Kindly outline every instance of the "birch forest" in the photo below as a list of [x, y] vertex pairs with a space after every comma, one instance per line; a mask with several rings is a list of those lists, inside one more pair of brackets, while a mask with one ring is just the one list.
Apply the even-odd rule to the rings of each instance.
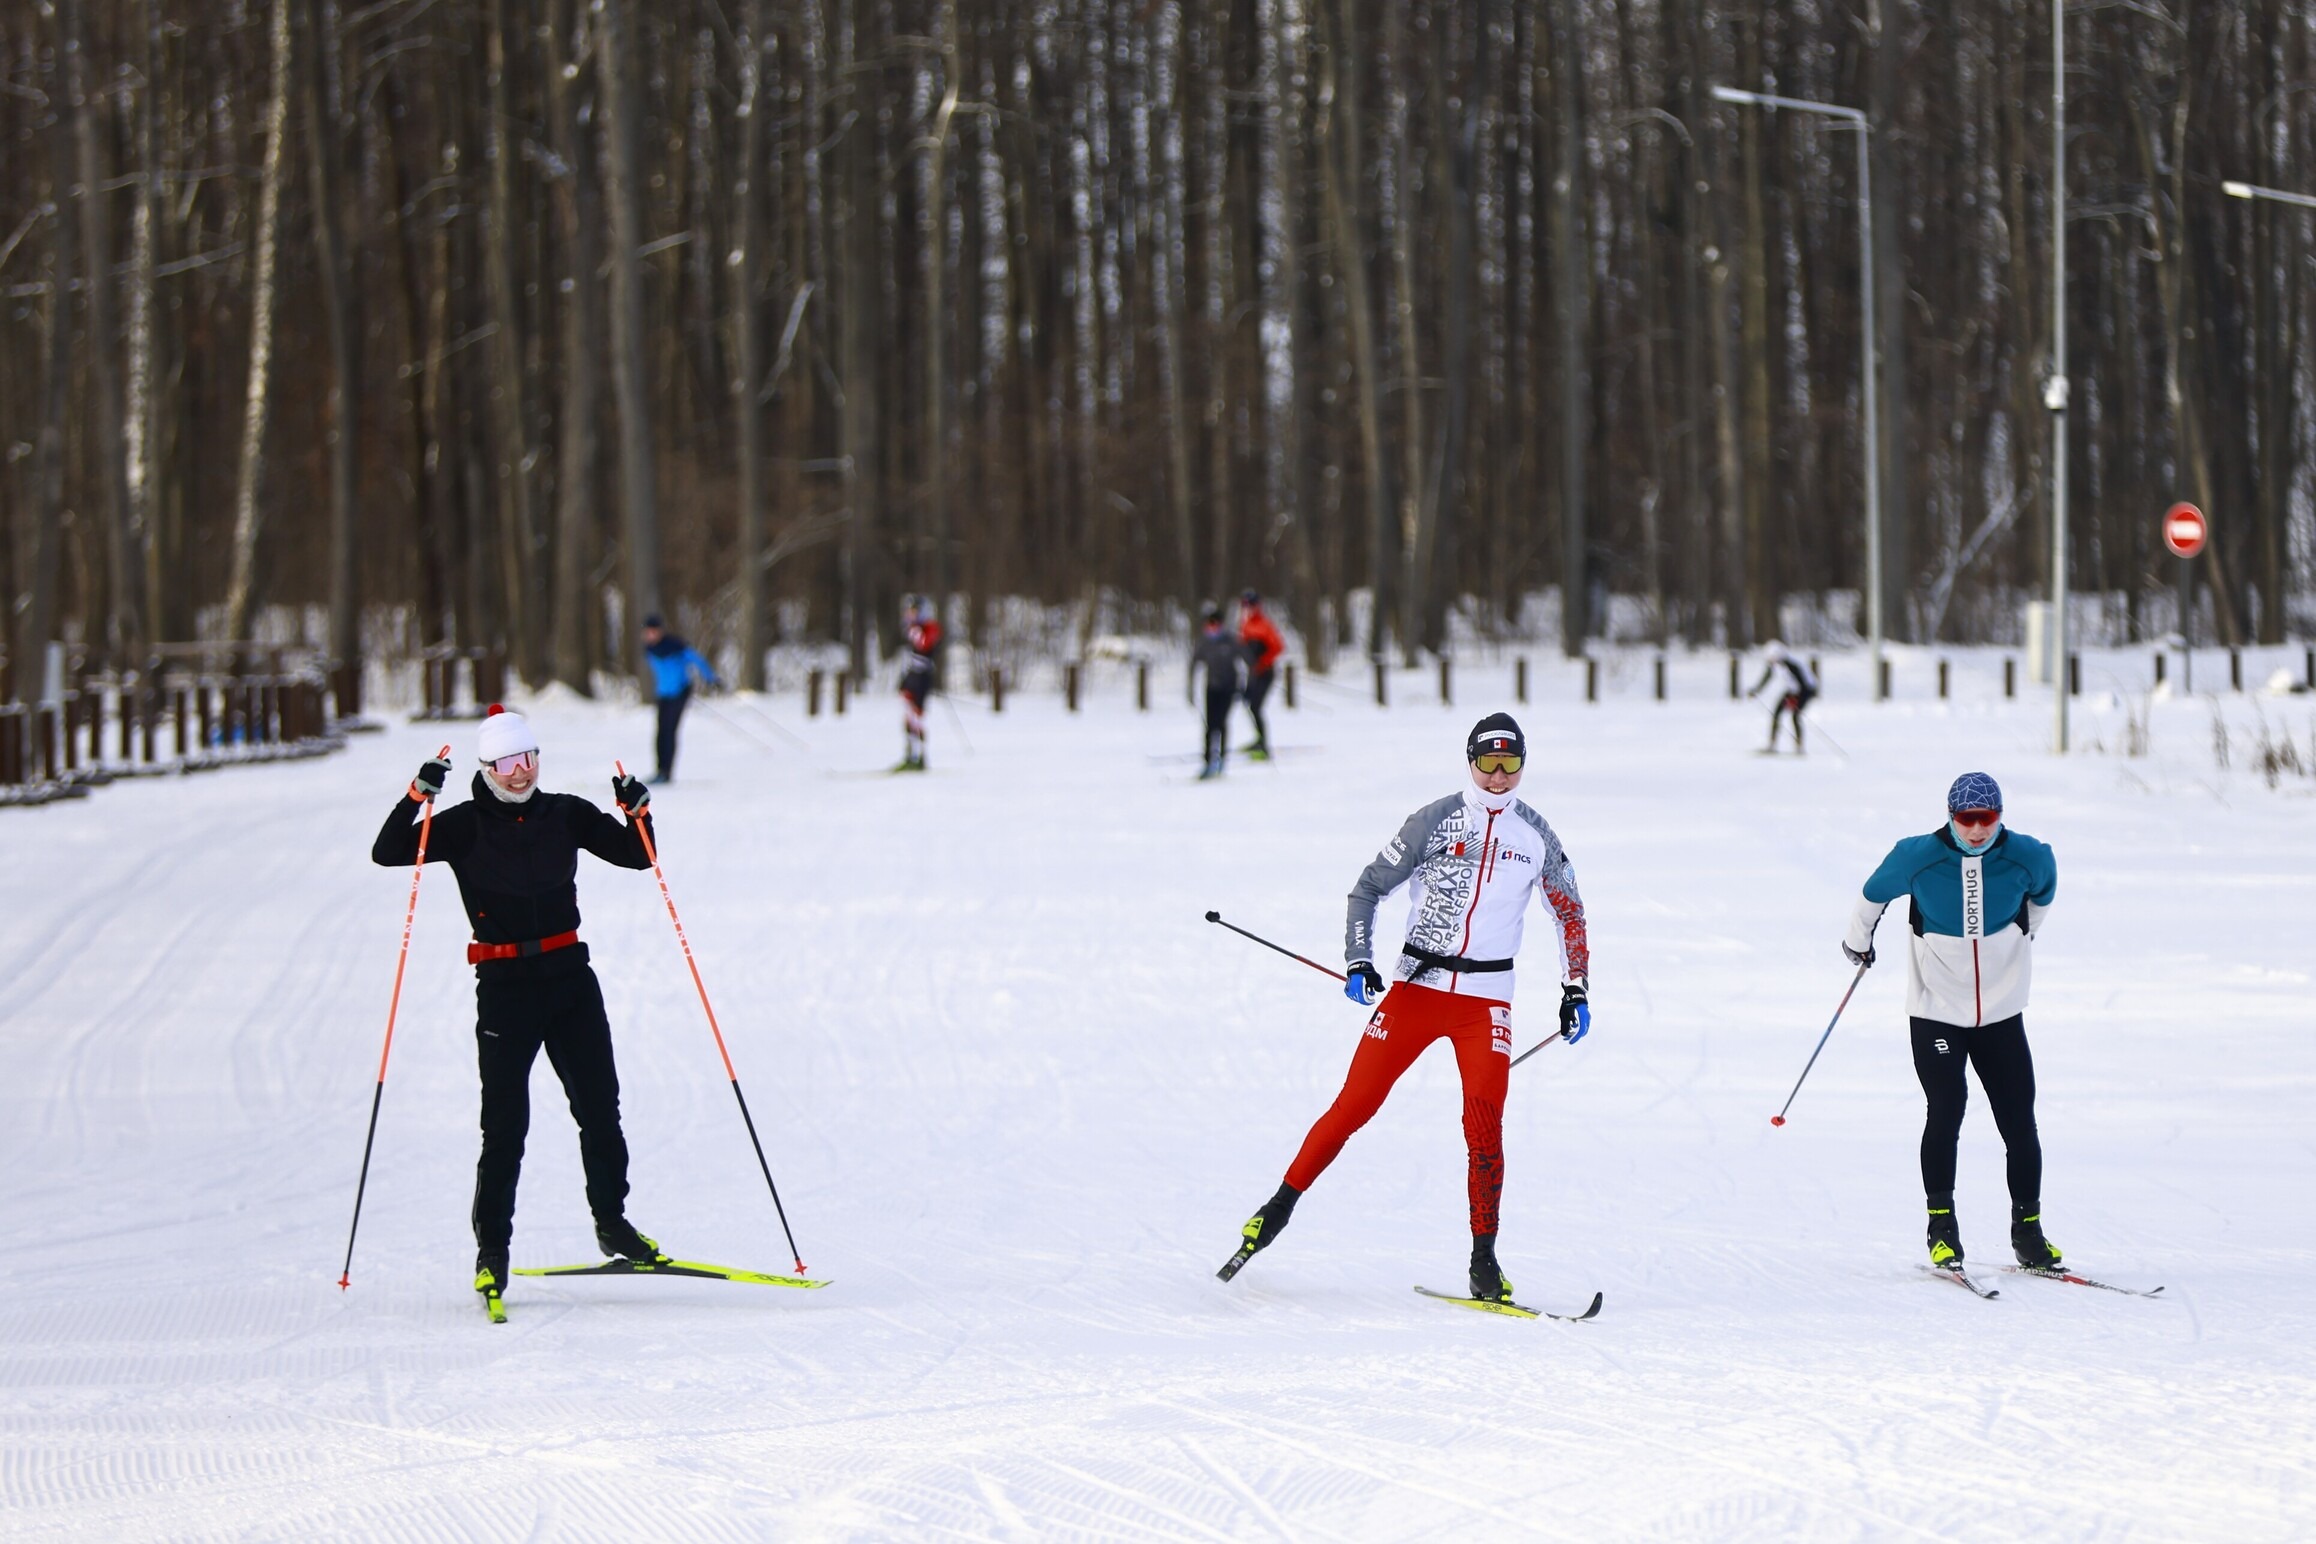
[[[2067, 8], [2067, 413], [2046, 410], [2052, 327], [2052, 6], [2040, 0], [468, 0], [0, 0], [0, 571], [14, 661], [63, 639], [104, 661], [291, 624], [334, 660], [357, 657], [375, 617], [400, 616], [413, 644], [498, 648], [522, 681], [589, 687], [632, 666], [635, 621], [656, 610], [759, 683], [774, 644], [840, 646], [864, 673], [890, 652], [901, 597], [929, 593], [967, 639], [1021, 601], [1147, 636], [1248, 585], [1274, 598], [1312, 670], [1522, 629], [1576, 652], [1602, 636], [1741, 647], [1809, 615], [1855, 618], [1865, 577], [1864, 284], [1877, 296], [1884, 607], [1894, 639], [2009, 641], [2050, 578], [2052, 433], [2070, 436], [2069, 580], [2120, 640], [2176, 626], [2158, 516], [2176, 498], [2208, 510], [2204, 637], [2269, 642], [2316, 625], [2309, 306], [2316, 212], [2225, 196], [2227, 179], [2316, 193], [2309, 6], [2297, 0], [2084, 0]], [[1860, 252], [1856, 133], [1835, 118], [1716, 101], [1717, 84], [1863, 109], [1869, 123], [1873, 261]]]

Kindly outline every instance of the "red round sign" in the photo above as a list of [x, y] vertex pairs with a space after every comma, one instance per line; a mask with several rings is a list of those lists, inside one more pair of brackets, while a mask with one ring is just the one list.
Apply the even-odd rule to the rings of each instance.
[[2181, 502], [2173, 505], [2162, 519], [2162, 534], [2165, 545], [2180, 558], [2194, 558], [2203, 549], [2208, 535], [2208, 522], [2203, 512], [2191, 503]]

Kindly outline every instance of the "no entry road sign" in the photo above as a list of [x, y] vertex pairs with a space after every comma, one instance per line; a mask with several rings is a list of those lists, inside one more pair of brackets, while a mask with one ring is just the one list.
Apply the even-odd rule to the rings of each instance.
[[2193, 558], [2201, 552], [2208, 537], [2208, 522], [2203, 512], [2191, 503], [2182, 502], [2173, 504], [2163, 517], [2162, 534], [2165, 545], [2180, 558]]

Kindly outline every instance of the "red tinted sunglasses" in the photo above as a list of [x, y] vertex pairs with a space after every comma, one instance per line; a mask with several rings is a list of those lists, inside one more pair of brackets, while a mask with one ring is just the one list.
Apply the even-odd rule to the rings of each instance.
[[1951, 819], [1958, 825], [1966, 827], [1977, 827], [1994, 825], [2001, 819], [2001, 811], [1991, 809], [1974, 809], [1951, 812]]

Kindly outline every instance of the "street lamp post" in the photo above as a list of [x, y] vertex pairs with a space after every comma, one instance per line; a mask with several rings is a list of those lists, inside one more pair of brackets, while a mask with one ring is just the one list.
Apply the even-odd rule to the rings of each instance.
[[1877, 362], [1878, 344], [1868, 121], [1865, 112], [1832, 104], [1717, 85], [1712, 88], [1712, 97], [1722, 102], [1793, 110], [1834, 118], [1857, 132], [1858, 210], [1862, 284], [1864, 341], [1861, 388], [1864, 413], [1867, 585], [1867, 609], [1874, 700], [1882, 700], [1884, 640], [1882, 536]]
[[2053, 481], [2051, 575], [2052, 615], [2048, 632], [2053, 650], [2050, 661], [2054, 693], [2054, 753], [2064, 756], [2069, 747], [2067, 585], [2068, 470], [2067, 417], [2069, 382], [2066, 367], [2066, 243], [2064, 0], [2052, 0], [2053, 96], [2054, 157], [2052, 207], [2052, 336], [2050, 372], [2044, 384], [2044, 404], [2052, 416]]

